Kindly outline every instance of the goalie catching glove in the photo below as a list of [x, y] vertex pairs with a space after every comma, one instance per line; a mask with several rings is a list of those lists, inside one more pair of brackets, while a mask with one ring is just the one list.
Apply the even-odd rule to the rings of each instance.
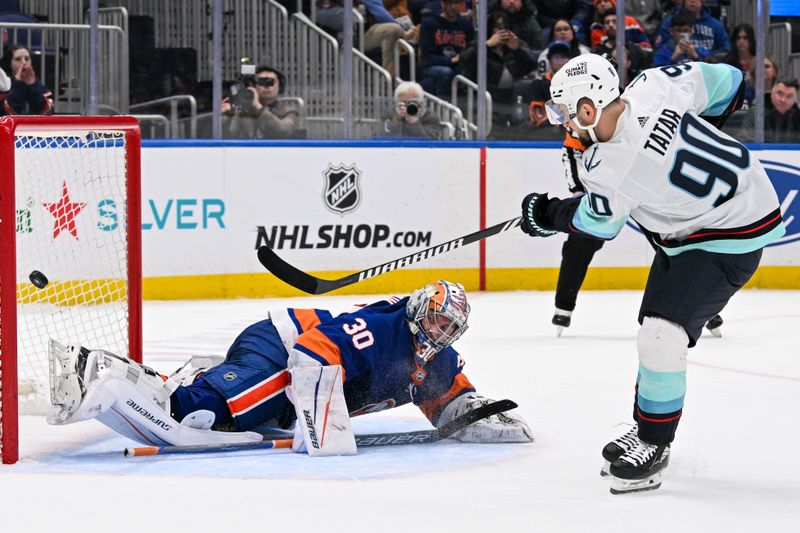
[[[513, 411], [499, 413], [480, 420], [455, 433], [452, 437], [462, 442], [475, 443], [528, 443], [534, 440], [532, 431], [525, 420]], [[437, 422], [437, 427], [441, 427], [455, 418], [475, 409], [491, 403], [495, 401], [474, 393], [467, 393], [456, 398], [444, 408]]]

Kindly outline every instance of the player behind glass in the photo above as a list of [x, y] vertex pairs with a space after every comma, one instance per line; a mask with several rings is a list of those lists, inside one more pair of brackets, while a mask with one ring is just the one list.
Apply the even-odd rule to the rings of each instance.
[[552, 78], [551, 99], [546, 106], [551, 122], [564, 125], [576, 132], [583, 143], [593, 143], [583, 155], [585, 195], [565, 199], [551, 198], [545, 193], [531, 193], [522, 201], [522, 230], [532, 236], [548, 237], [558, 232], [577, 233], [607, 240], [615, 238], [630, 217], [640, 225], [657, 246], [639, 312], [640, 327], [637, 340], [639, 362], [633, 416], [637, 426], [602, 450], [612, 477], [612, 493], [658, 489], [682, 411], [686, 389], [687, 351], [698, 341], [703, 325], [718, 313], [755, 272], [765, 245], [781, 237], [785, 231], [775, 190], [758, 160], [741, 144], [712, 125], [721, 123], [741, 103], [744, 87], [742, 71], [724, 64], [690, 63], [646, 70], [634, 79], [621, 96], [616, 71], [608, 60], [595, 54], [573, 58]]
[[[289, 308], [270, 311], [268, 318], [247, 327], [233, 342], [223, 362], [196, 359], [169, 377], [109, 352], [51, 343], [53, 405], [48, 421], [53, 424], [64, 424], [94, 418], [132, 440], [151, 445], [182, 445], [258, 441], [263, 435], [252, 430], [295, 428], [296, 449], [304, 445], [310, 455], [340, 455], [356, 452], [350, 417], [414, 402], [436, 427], [491, 401], [479, 395], [462, 371], [464, 363], [452, 345], [466, 330], [470, 308], [462, 285], [437, 280], [405, 298], [389, 298], [335, 317], [327, 310]], [[522, 418], [510, 411], [488, 417], [456, 433], [454, 437], [465, 442], [532, 442], [531, 430]]]

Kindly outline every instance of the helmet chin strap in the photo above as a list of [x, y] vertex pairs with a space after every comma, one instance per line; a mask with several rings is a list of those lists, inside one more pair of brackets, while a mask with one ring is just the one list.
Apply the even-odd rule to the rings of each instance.
[[600, 142], [596, 136], [595, 129], [599, 122], [602, 112], [602, 108], [596, 108], [596, 114], [595, 119], [591, 125], [585, 126], [581, 124], [579, 119], [576, 118], [573, 122], [577, 128], [587, 131], [593, 143], [597, 143]]

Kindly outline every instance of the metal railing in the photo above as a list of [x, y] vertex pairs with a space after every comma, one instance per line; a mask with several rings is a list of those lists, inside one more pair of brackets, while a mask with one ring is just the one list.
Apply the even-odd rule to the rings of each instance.
[[[6, 32], [7, 40], [0, 42], [0, 56], [6, 47], [20, 42], [31, 50], [34, 62], [38, 62], [37, 69], [41, 82], [53, 91], [56, 113], [81, 113], [89, 101], [89, 24], [0, 23], [0, 33]], [[103, 67], [98, 70], [97, 102], [115, 107], [123, 113], [128, 112], [129, 96], [128, 40], [123, 29], [117, 26], [98, 25], [98, 62]]]
[[787, 22], [775, 23], [770, 24], [767, 36], [767, 44], [766, 49], [768, 54], [776, 60], [778, 65], [782, 66], [787, 65], [791, 51], [791, 25]]
[[439, 119], [442, 124], [449, 124], [452, 129], [450, 132], [450, 139], [465, 139], [469, 138], [470, 132], [467, 122], [464, 118], [461, 109], [454, 105], [429, 93], [425, 93], [427, 113], [435, 114]]
[[84, 22], [84, 17], [83, 2], [79, 1], [49, 0], [20, 0], [20, 6], [21, 12], [32, 15], [43, 15], [47, 16], [47, 22], [53, 24], [79, 24]]
[[[461, 75], [456, 75], [453, 79], [451, 85], [451, 104], [458, 106], [458, 100], [459, 86], [462, 85], [466, 88], [466, 113], [465, 117], [467, 122], [468, 138], [475, 138], [478, 131], [476, 115], [476, 108], [478, 92], [478, 85], [469, 79]], [[488, 90], [485, 94], [486, 102], [486, 136], [490, 134], [492, 126], [492, 98]]]
[[393, 98], [393, 87], [392, 78], [389, 72], [362, 53], [353, 49], [353, 116], [360, 119], [379, 118], [384, 110], [391, 105]]
[[781, 77], [785, 77], [797, 79], [800, 78], [800, 53], [794, 53], [789, 56], [787, 63], [787, 75]]
[[180, 119], [179, 106], [182, 103], [188, 104], [189, 111], [188, 121], [183, 123], [188, 125], [188, 131], [190, 138], [197, 138], [197, 103], [195, 98], [190, 95], [175, 95], [141, 103], [130, 106], [130, 111], [135, 113], [149, 110], [153, 108], [160, 109], [169, 104], [169, 113], [168, 117], [169, 129], [173, 138], [179, 138], [180, 129], [179, 124]]
[[171, 138], [172, 136], [170, 124], [165, 116], [157, 114], [135, 114], [134, 116], [139, 122], [142, 135], [143, 138]]
[[416, 81], [416, 50], [409, 42], [402, 38], [395, 41], [394, 52], [394, 64], [398, 79], [400, 79], [399, 74], [401, 70], [400, 65], [401, 49], [406, 50], [406, 55], [409, 59], [409, 80], [405, 81]]
[[287, 75], [293, 81], [292, 92], [302, 97], [306, 104], [307, 116], [341, 116], [341, 94], [338, 41], [326, 32], [315, 25], [304, 14], [296, 13], [291, 16], [289, 27], [291, 45], [286, 66]]

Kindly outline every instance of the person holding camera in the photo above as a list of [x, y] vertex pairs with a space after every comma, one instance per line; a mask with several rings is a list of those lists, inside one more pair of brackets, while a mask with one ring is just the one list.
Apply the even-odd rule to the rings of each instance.
[[[286, 83], [285, 76], [275, 68], [260, 65], [253, 74], [243, 72], [241, 79], [237, 86], [238, 90], [230, 97], [222, 100], [223, 128], [224, 136], [230, 138], [275, 139], [295, 138], [298, 134], [299, 111], [292, 104], [279, 100], [279, 95], [284, 94]], [[244, 71], [248, 65], [243, 65]]]
[[20, 43], [9, 47], [0, 61], [0, 67], [3, 73], [0, 77], [0, 115], [53, 115], [53, 104], [52, 93], [48, 91], [37, 77], [33, 67], [30, 50]]
[[653, 67], [666, 66], [676, 64], [680, 64], [692, 61], [701, 61], [710, 54], [709, 50], [703, 47], [695, 45], [691, 38], [693, 23], [693, 19], [692, 15], [685, 11], [678, 11], [671, 19], [670, 34], [671, 36], [669, 40], [663, 42], [661, 47], [657, 50], [652, 63]]
[[423, 90], [422, 86], [414, 82], [403, 82], [397, 85], [394, 95], [394, 108], [390, 116], [384, 120], [381, 131], [377, 137], [395, 137], [437, 140], [441, 138], [441, 126], [439, 120], [436, 116], [427, 113]]

